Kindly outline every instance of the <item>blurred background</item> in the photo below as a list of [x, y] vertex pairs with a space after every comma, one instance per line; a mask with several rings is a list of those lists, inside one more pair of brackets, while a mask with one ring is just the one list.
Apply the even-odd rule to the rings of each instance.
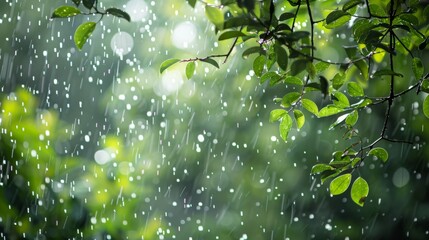
[[[74, 31], [79, 24], [89, 20], [98, 21], [98, 17], [80, 16], [69, 19], [50, 19], [53, 10], [62, 5], [73, 5], [71, 1], [37, 1], [7, 0], [0, 3], [0, 86], [1, 92], [0, 179], [0, 238], [5, 239], [370, 239], [429, 239], [429, 161], [429, 122], [421, 113], [422, 95], [410, 94], [396, 101], [388, 129], [390, 137], [415, 142], [410, 144], [384, 142], [380, 144], [389, 151], [390, 157], [387, 165], [369, 158], [353, 177], [362, 176], [370, 184], [370, 193], [363, 208], [351, 202], [348, 191], [343, 195], [330, 197], [327, 183], [321, 185], [319, 177], [309, 175], [313, 164], [330, 162], [332, 152], [350, 144], [343, 139], [344, 129], [327, 130], [335, 118], [313, 119], [308, 113], [307, 124], [299, 131], [291, 131], [287, 144], [279, 138], [278, 124], [268, 122], [270, 111], [278, 107], [272, 100], [289, 92], [290, 87], [261, 85], [251, 69], [253, 55], [246, 61], [241, 56], [244, 46], [257, 45], [255, 41], [237, 45], [228, 61], [218, 69], [198, 61], [196, 73], [189, 81], [184, 74], [185, 63], [179, 63], [159, 75], [159, 64], [170, 57], [182, 59], [227, 53], [233, 41], [217, 42], [213, 25], [207, 21], [202, 3], [192, 9], [186, 1], [102, 0], [102, 6], [122, 8], [131, 15], [131, 23], [112, 17], [104, 17], [83, 49], [77, 51], [73, 41]], [[317, 49], [331, 60], [340, 61], [346, 56], [341, 46], [351, 44], [347, 38], [333, 31], [317, 29]], [[358, 127], [363, 140], [370, 142], [378, 137], [384, 116], [384, 106], [361, 109]], [[400, 83], [404, 89], [415, 80], [408, 64], [410, 59], [400, 59], [397, 67], [402, 74], [411, 77]], [[386, 82], [378, 80], [367, 93], [373, 97], [387, 93]], [[314, 3], [319, 9], [334, 10], [334, 3]], [[326, 70], [328, 80], [336, 73], [335, 68]], [[321, 97], [317, 105], [327, 104]], [[314, 15], [321, 17], [326, 12], [320, 11]], [[422, 58], [429, 62], [428, 51]]]

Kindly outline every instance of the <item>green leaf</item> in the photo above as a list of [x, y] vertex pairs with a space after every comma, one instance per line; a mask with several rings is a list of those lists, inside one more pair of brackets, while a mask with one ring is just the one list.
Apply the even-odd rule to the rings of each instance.
[[343, 25], [348, 22], [351, 18], [350, 14], [342, 10], [335, 10], [328, 14], [328, 15], [326, 18], [324, 26], [329, 29], [332, 29]]
[[290, 92], [283, 96], [281, 106], [285, 108], [287, 108], [289, 107], [297, 101], [301, 95], [300, 93], [296, 92]]
[[114, 8], [108, 8], [107, 10], [106, 8], [106, 13], [113, 15], [117, 17], [122, 18], [128, 21], [129, 23], [131, 20], [130, 15], [126, 12], [120, 9]]
[[328, 170], [333, 170], [335, 169], [331, 166], [327, 164], [317, 164], [312, 167], [311, 174], [316, 174], [321, 173]]
[[306, 69], [308, 73], [310, 78], [313, 79], [315, 79], [316, 74], [316, 70], [314, 64], [311, 62], [307, 62]]
[[311, 100], [309, 99], [302, 99], [302, 106], [308, 111], [313, 114], [317, 116], [319, 112], [317, 105]]
[[331, 116], [344, 111], [345, 110], [334, 105], [327, 105], [326, 107], [322, 108], [319, 112], [318, 117], [320, 118], [324, 117]]
[[363, 60], [358, 60], [360, 61], [357, 61], [353, 63], [360, 71], [361, 72], [364, 79], [364, 80], [368, 80], [368, 66], [367, 62]]
[[205, 13], [209, 21], [215, 25], [217, 29], [222, 30], [223, 28], [224, 20], [224, 16], [222, 10], [216, 7], [213, 7], [209, 5], [206, 5], [205, 9]]
[[358, 116], [358, 112], [359, 111], [355, 110], [349, 115], [348, 115], [345, 121], [346, 124], [351, 127], [353, 126], [357, 123], [359, 115]]
[[90, 9], [94, 6], [95, 2], [95, 0], [82, 0], [83, 5], [88, 9]]
[[355, 97], [359, 97], [364, 96], [364, 92], [363, 89], [358, 83], [354, 82], [349, 82], [347, 86], [347, 90], [350, 96]]
[[380, 70], [379, 70], [374, 73], [374, 77], [377, 77], [387, 75], [391, 75], [401, 77], [403, 77], [403, 75], [399, 73], [397, 73], [389, 69], [382, 69]]
[[424, 79], [421, 84], [421, 91], [428, 93], [429, 93], [429, 79]]
[[352, 177], [350, 173], [348, 173], [337, 177], [331, 181], [330, 186], [330, 193], [333, 195], [337, 195], [341, 194], [345, 192], [349, 186], [351, 182], [351, 177]]
[[275, 44], [276, 57], [277, 63], [280, 68], [285, 71], [287, 69], [288, 63], [288, 55], [286, 51], [281, 45], [277, 44]]
[[281, 76], [274, 72], [267, 72], [261, 76], [260, 82], [261, 84], [268, 80], [270, 81], [270, 85], [273, 85], [281, 80]]
[[411, 14], [402, 14], [401, 16], [400, 14], [400, 19], [411, 24], [412, 25], [417, 26], [419, 23], [419, 21], [417, 17]]
[[351, 197], [353, 201], [357, 204], [362, 207], [364, 204], [367, 197], [369, 193], [369, 186], [367, 182], [363, 178], [359, 177], [353, 182], [351, 189]]
[[295, 60], [291, 65], [291, 70], [290, 72], [292, 76], [294, 76], [300, 73], [304, 70], [306, 69], [307, 63], [308, 61], [305, 59], [297, 59], [299, 60]]
[[421, 79], [423, 75], [424, 71], [424, 68], [422, 62], [420, 58], [415, 57], [412, 61], [412, 69], [414, 74], [416, 78], [417, 79]]
[[356, 167], [357, 164], [360, 164], [362, 159], [358, 157], [354, 157], [356, 158], [353, 158], [351, 165], [352, 168]]
[[319, 76], [320, 86], [320, 90], [324, 97], [326, 97], [329, 93], [329, 83], [327, 79], [323, 76]]
[[168, 68], [178, 62], [180, 62], [180, 59], [168, 59], [164, 61], [163, 61], [160, 66], [160, 72], [161, 74]]
[[74, 16], [80, 14], [81, 12], [78, 8], [71, 6], [61, 6], [54, 10], [53, 14], [52, 14], [51, 18], [65, 18]]
[[348, 98], [342, 93], [338, 91], [337, 91], [332, 94], [332, 99], [335, 106], [342, 108], [346, 108], [350, 106], [350, 104]]
[[333, 178], [337, 176], [341, 173], [341, 171], [334, 168], [336, 170], [327, 170], [321, 173], [321, 176], [320, 176], [322, 184], [327, 180], [331, 178]]
[[284, 80], [285, 83], [289, 84], [293, 84], [302, 86], [303, 85], [303, 81], [299, 78], [294, 76], [287, 76]]
[[287, 115], [287, 114], [286, 110], [282, 109], [275, 109], [270, 112], [270, 114], [269, 121], [272, 122], [278, 121], [280, 119], [285, 115]]
[[351, 113], [346, 113], [348, 114], [344, 114], [340, 116], [339, 116], [335, 122], [331, 124], [328, 130], [332, 130], [333, 129], [345, 120], [350, 114]]
[[305, 117], [303, 113], [299, 110], [295, 109], [294, 111], [294, 115], [298, 131], [300, 129], [301, 129], [305, 122]]
[[244, 34], [244, 33], [240, 31], [235, 31], [236, 30], [232, 31], [228, 31], [224, 32], [219, 36], [218, 40], [220, 41], [229, 39], [234, 38], [246, 36], [246, 34]]
[[426, 117], [429, 118], [429, 96], [427, 96], [424, 101], [423, 104], [423, 112]]
[[305, 89], [307, 92], [314, 91], [321, 91], [321, 88], [320, 83], [314, 82], [310, 82], [312, 83], [309, 83], [305, 85]]
[[332, 84], [333, 88], [337, 90], [342, 87], [342, 86], [345, 82], [346, 78], [345, 79], [345, 74], [340, 72], [341, 73], [337, 73], [332, 80]]
[[189, 5], [193, 8], [195, 8], [195, 7], [197, 0], [187, 0]]
[[357, 58], [359, 53], [359, 50], [357, 46], [345, 46], [343, 47], [349, 59], [353, 59], [352, 60]]
[[245, 58], [250, 55], [256, 53], [263, 54], [264, 52], [264, 51], [261, 47], [257, 46], [258, 47], [251, 47], [242, 52], [242, 57]]
[[192, 62], [187, 63], [185, 72], [186, 74], [187, 79], [193, 78], [192, 77], [194, 74], [195, 70], [195, 66], [196, 66], [194, 61], [190, 61]]
[[356, 108], [361, 108], [369, 105], [373, 102], [371, 101], [373, 100], [369, 99], [365, 98], [367, 99], [362, 99], [358, 102], [351, 105], [351, 107]]
[[265, 64], [266, 60], [265, 56], [261, 55], [257, 57], [256, 57], [254, 61], [253, 62], [253, 71], [254, 71], [256, 76], [260, 77], [261, 76], [264, 69]]
[[316, 74], [319, 74], [327, 69], [330, 65], [329, 63], [325, 62], [319, 62], [315, 64]]
[[372, 155], [376, 157], [382, 161], [385, 162], [387, 162], [388, 158], [388, 153], [385, 149], [380, 147], [378, 147], [371, 149], [368, 153], [368, 155]]
[[347, 2], [343, 5], [342, 9], [343, 11], [347, 11], [347, 10], [351, 9], [356, 6], [363, 3], [363, 0], [351, 0]]
[[387, 15], [386, 11], [379, 5], [377, 4], [369, 4], [369, 8], [371, 12], [372, 15], [378, 17], [386, 17]]
[[288, 19], [291, 19], [295, 17], [295, 14], [290, 12], [285, 12], [281, 14], [279, 18], [279, 21], [284, 21]]
[[281, 122], [279, 126], [280, 134], [281, 138], [285, 141], [287, 141], [287, 137], [292, 126], [292, 121], [291, 117], [287, 114], [285, 114], [282, 118]]
[[214, 67], [219, 68], [219, 66], [217, 62], [211, 58], [207, 58], [205, 59], [200, 59], [200, 61], [213, 65]]
[[83, 46], [86, 42], [89, 37], [90, 37], [96, 26], [96, 23], [94, 22], [87, 22], [78, 26], [78, 27], [75, 32], [74, 36], [74, 40], [75, 44], [79, 50], [82, 49]]
[[78, 6], [80, 5], [81, 1], [82, 0], [72, 0], [75, 5]]

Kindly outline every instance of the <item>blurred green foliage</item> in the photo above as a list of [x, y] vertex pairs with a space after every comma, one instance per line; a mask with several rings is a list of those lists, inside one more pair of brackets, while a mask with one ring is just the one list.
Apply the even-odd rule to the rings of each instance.
[[[341, 196], [329, 197], [328, 185], [310, 174], [314, 164], [328, 163], [334, 151], [347, 147], [349, 143], [342, 138], [343, 130], [333, 131], [327, 130], [337, 118], [318, 119], [305, 111], [306, 123], [300, 130], [291, 129], [287, 145], [279, 138], [278, 126], [268, 122], [271, 110], [280, 107], [273, 99], [298, 90], [299, 84], [270, 88], [268, 81], [260, 85], [260, 80], [252, 72], [252, 59], [243, 62], [241, 56], [248, 46], [259, 46], [256, 42], [240, 43], [228, 61], [217, 70], [214, 66], [197, 61], [195, 71], [189, 80], [185, 80], [185, 65], [173, 65], [160, 76], [158, 67], [168, 58], [185, 59], [227, 52], [233, 39], [213, 45], [217, 37], [209, 31], [213, 25], [205, 20], [205, 8], [198, 2], [194, 11], [183, 1], [144, 2], [148, 13], [143, 20], [134, 21], [130, 10], [132, 23], [104, 17], [102, 22], [104, 29], [96, 28], [88, 43], [78, 52], [70, 38], [78, 25], [95, 17], [85, 16], [73, 22], [66, 19], [53, 21], [48, 19], [57, 6], [40, 2], [27, 1], [19, 4], [11, 3], [0, 9], [1, 16], [15, 16], [0, 21], [5, 37], [0, 38], [2, 68], [1, 81], [2, 97], [1, 104], [0, 239], [153, 239], [326, 239], [347, 238], [394, 239], [399, 238], [426, 239], [429, 233], [428, 148], [428, 120], [421, 114], [422, 92], [417, 99], [402, 97], [393, 105], [388, 128], [392, 138], [412, 140], [414, 144], [384, 142], [380, 145], [389, 151], [389, 161], [385, 163], [369, 156], [357, 173], [371, 185], [364, 208], [357, 207], [350, 198]], [[375, 105], [359, 110], [359, 121], [356, 125], [364, 143], [378, 137], [385, 113], [383, 106]], [[334, 61], [347, 57], [342, 47], [350, 42], [335, 30], [323, 30], [317, 26], [320, 36], [316, 42]], [[197, 28], [198, 36], [189, 48], [179, 48], [173, 43], [171, 30], [187, 20]], [[111, 40], [118, 31], [131, 33], [135, 43], [130, 54], [117, 55], [113, 49]], [[405, 89], [416, 80], [408, 61], [403, 58], [395, 70], [407, 77], [398, 82], [398, 89]], [[370, 80], [363, 87], [368, 96], [384, 96], [388, 91], [385, 80]], [[337, 6], [328, 1], [314, 3], [318, 9], [314, 17], [325, 17]], [[329, 104], [317, 91], [310, 91], [309, 98], [319, 106]], [[345, 73], [347, 79], [360, 80], [359, 69], [354, 66]], [[329, 66], [323, 75], [330, 81], [339, 71]], [[122, 3], [105, 0], [105, 5], [120, 8]], [[240, 1], [249, 11], [254, 1]], [[426, 49], [419, 57], [426, 63], [428, 59]], [[177, 82], [181, 82], [180, 88], [166, 91]], [[276, 9], [291, 9], [290, 2]], [[297, 21], [302, 22], [305, 18], [299, 14]], [[325, 41], [333, 41], [333, 46], [327, 46]], [[382, 63], [381, 53], [376, 60]]]

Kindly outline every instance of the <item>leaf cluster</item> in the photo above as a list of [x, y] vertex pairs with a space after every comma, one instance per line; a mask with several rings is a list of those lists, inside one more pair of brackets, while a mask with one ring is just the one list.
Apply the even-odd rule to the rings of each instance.
[[[116, 8], [108, 8], [103, 11], [98, 9], [96, 0], [73, 0], [74, 6], [61, 6], [55, 9], [50, 18], [66, 18], [75, 17], [79, 15], [101, 15], [100, 21], [104, 15], [110, 15], [127, 20], [128, 22], [132, 21], [128, 13], [120, 9]], [[96, 27], [97, 22], [89, 21], [79, 25], [75, 31], [74, 36], [74, 42], [76, 46], [79, 50], [83, 48], [84, 45], [92, 34]]]

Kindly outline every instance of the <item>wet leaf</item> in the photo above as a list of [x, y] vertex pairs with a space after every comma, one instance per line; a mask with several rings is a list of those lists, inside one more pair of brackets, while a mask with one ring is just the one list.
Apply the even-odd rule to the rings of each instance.
[[369, 4], [369, 8], [371, 12], [371, 14], [377, 17], [386, 17], [387, 15], [386, 11], [379, 5], [377, 4]]
[[369, 105], [372, 104], [372, 100], [370, 99], [363, 99], [361, 100], [356, 103], [351, 105], [351, 107], [356, 108], [361, 108]]
[[331, 116], [344, 111], [345, 110], [334, 105], [327, 105], [326, 107], [322, 108], [319, 112], [318, 117], [320, 118], [324, 117]]
[[366, 199], [369, 193], [369, 186], [367, 182], [363, 178], [359, 177], [353, 182], [351, 189], [351, 197], [354, 202], [360, 206], [363, 206]]
[[264, 51], [261, 47], [257, 46], [259, 47], [251, 47], [242, 52], [242, 57], [245, 58], [250, 55], [253, 54], [257, 53], [262, 54], [264, 53]]
[[424, 79], [422, 82], [421, 87], [421, 91], [428, 93], [429, 93], [429, 79]]
[[332, 98], [334, 105], [335, 105], [341, 108], [346, 108], [350, 106], [350, 104], [348, 98], [342, 93], [338, 91], [337, 91], [332, 94]]
[[344, 114], [338, 117], [336, 121], [330, 125], [329, 130], [332, 130], [333, 129], [345, 120], [350, 114], [351, 113], [346, 113], [348, 114]]
[[200, 61], [213, 65], [214, 67], [219, 68], [219, 66], [217, 62], [211, 58], [207, 58], [205, 59], [200, 59]]
[[294, 76], [300, 73], [306, 69], [307, 63], [308, 61], [305, 59], [299, 59], [297, 60], [296, 60], [292, 63], [290, 68], [291, 70], [290, 72], [292, 76]]
[[320, 90], [324, 97], [325, 98], [329, 93], [329, 83], [327, 79], [323, 76], [319, 76], [320, 86]]
[[426, 117], [429, 118], [429, 96], [426, 96], [426, 97], [423, 103], [423, 112]]
[[319, 62], [315, 64], [316, 74], [319, 74], [324, 71], [328, 68], [329, 68], [330, 64], [326, 62]]
[[393, 71], [389, 69], [383, 69], [376, 71], [374, 74], [375, 77], [387, 75], [391, 75], [401, 77], [403, 77], [403, 75], [399, 73]]
[[388, 153], [385, 149], [380, 147], [378, 147], [371, 149], [368, 153], [368, 155], [372, 155], [376, 157], [382, 161], [385, 162], [387, 162], [388, 158]]
[[180, 62], [180, 59], [169, 59], [165, 60], [165, 61], [161, 63], [160, 68], [160, 72], [161, 74], [168, 68], [175, 64], [175, 63]]
[[333, 88], [337, 90], [342, 87], [345, 82], [346, 78], [345, 80], [345, 74], [343, 73], [337, 73], [332, 80], [332, 84]]
[[285, 71], [287, 69], [288, 63], [288, 55], [285, 49], [280, 45], [276, 44], [275, 46], [276, 56], [277, 63], [280, 68]]
[[359, 69], [362, 75], [364, 80], [368, 80], [368, 66], [367, 62], [363, 60], [358, 60], [360, 61], [355, 61], [353, 64]]
[[205, 9], [205, 13], [209, 21], [213, 23], [216, 27], [217, 29], [222, 30], [223, 28], [224, 20], [224, 16], [222, 10], [216, 7], [213, 7], [209, 5], [206, 5]]
[[309, 99], [302, 99], [302, 105], [305, 109], [311, 113], [312, 113], [317, 116], [319, 112], [317, 105], [311, 100]]
[[61, 6], [54, 10], [53, 14], [52, 14], [51, 18], [65, 18], [74, 16], [80, 14], [81, 12], [78, 8], [71, 6]]
[[264, 69], [265, 64], [266, 60], [265, 56], [261, 55], [257, 57], [256, 57], [254, 61], [253, 62], [253, 71], [254, 71], [256, 76], [260, 77], [261, 76]]
[[285, 115], [287, 115], [287, 114], [286, 110], [282, 109], [275, 109], [270, 112], [270, 114], [269, 121], [272, 122], [278, 121], [280, 119]]
[[296, 92], [290, 92], [283, 96], [281, 104], [283, 106], [281, 107], [288, 108], [298, 100], [301, 95], [300, 93]]
[[359, 97], [364, 96], [364, 92], [363, 89], [358, 83], [354, 82], [349, 82], [347, 86], [347, 90], [350, 96], [355, 97]]
[[114, 8], [108, 8], [107, 10], [106, 8], [106, 13], [113, 15], [117, 17], [122, 18], [128, 21], [129, 22], [131, 21], [130, 16], [128, 13], [120, 9]]
[[285, 114], [282, 118], [281, 122], [279, 126], [280, 134], [281, 138], [285, 141], [287, 141], [287, 138], [290, 130], [292, 126], [292, 121], [291, 117], [287, 114]]
[[225, 31], [227, 32], [223, 32], [219, 37], [218, 40], [220, 41], [229, 39], [234, 38], [246, 36], [247, 35], [240, 31]]
[[322, 172], [320, 176], [322, 184], [327, 180], [333, 178], [337, 176], [342, 172], [334, 168], [336, 170], [327, 170]]
[[326, 18], [324, 26], [329, 29], [332, 29], [343, 25], [348, 22], [351, 18], [350, 14], [342, 10], [334, 10], [336, 11], [332, 11]]
[[281, 80], [281, 76], [274, 72], [267, 72], [261, 76], [260, 82], [261, 84], [268, 80], [269, 82], [270, 80], [270, 85], [272, 85], [280, 81]]
[[355, 110], [349, 115], [348, 115], [345, 121], [345, 122], [348, 126], [352, 127], [357, 123], [359, 115], [357, 110]]
[[302, 86], [303, 85], [303, 81], [299, 78], [294, 76], [289, 76], [285, 78], [284, 81], [285, 83], [290, 84], [298, 85]]
[[365, 2], [362, 0], [350, 0], [344, 4], [342, 8], [343, 11], [346, 11], [353, 8], [354, 7], [360, 4], [361, 4]]
[[295, 16], [295, 14], [293, 13], [287, 12], [285, 12], [281, 14], [279, 18], [279, 21], [284, 21], [288, 19], [294, 18]]
[[298, 130], [302, 128], [305, 123], [305, 117], [303, 113], [299, 110], [295, 109], [294, 111], [294, 115], [297, 127]]
[[331, 181], [330, 186], [330, 193], [333, 195], [337, 195], [341, 194], [345, 192], [349, 186], [351, 182], [351, 177], [352, 177], [350, 173], [348, 173], [337, 177]]
[[195, 8], [195, 7], [197, 0], [187, 0], [189, 5], [193, 8]]
[[400, 19], [411, 24], [412, 25], [413, 25], [417, 26], [419, 23], [419, 21], [417, 17], [411, 14], [402, 14], [401, 16], [400, 14]]
[[417, 79], [421, 79], [424, 73], [424, 68], [422, 62], [420, 58], [415, 57], [412, 61], [412, 69], [414, 74], [416, 78]]
[[312, 167], [311, 174], [316, 174], [321, 173], [328, 170], [333, 170], [335, 169], [331, 166], [327, 164], [317, 164]]
[[95, 0], [82, 0], [83, 5], [88, 9], [90, 9], [94, 6], [95, 2]]
[[95, 28], [96, 24], [95, 22], [87, 22], [78, 26], [78, 27], [75, 32], [74, 36], [74, 40], [76, 47], [80, 50], [86, 42], [87, 40], [91, 35]]
[[194, 61], [190, 61], [192, 62], [187, 63], [185, 72], [186, 74], [187, 79], [193, 78], [192, 77], [194, 74], [195, 70], [195, 66], [196, 66]]

